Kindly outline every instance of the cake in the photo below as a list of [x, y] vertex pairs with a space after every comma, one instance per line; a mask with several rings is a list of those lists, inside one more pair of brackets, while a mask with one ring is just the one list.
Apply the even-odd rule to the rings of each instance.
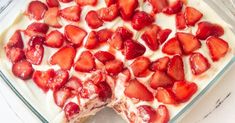
[[174, 116], [202, 90], [213, 78], [231, 58], [234, 44], [231, 40], [234, 36], [228, 28], [228, 25], [212, 11], [207, 4], [199, 0], [104, 0], [40, 0], [36, 1], [28, 1], [26, 8], [14, 24], [6, 31], [4, 39], [5, 56], [7, 57], [6, 63], [10, 63], [6, 67], [19, 83], [29, 88], [29, 92], [40, 102], [34, 101], [43, 107], [42, 113], [52, 122], [80, 122], [90, 116], [95, 114], [105, 107], [113, 108], [119, 115], [129, 123], [167, 123]]

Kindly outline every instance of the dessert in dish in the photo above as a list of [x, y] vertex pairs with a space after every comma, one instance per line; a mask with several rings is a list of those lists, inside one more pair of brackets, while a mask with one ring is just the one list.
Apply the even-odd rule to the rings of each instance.
[[93, 115], [105, 107], [111, 107], [128, 122], [133, 123], [166, 123], [180, 111], [196, 95], [207, 85], [220, 70], [232, 57], [234, 44], [231, 40], [234, 36], [223, 21], [202, 1], [188, 0], [87, 0], [43, 0], [39, 1], [29, 1], [24, 13], [20, 17], [6, 32], [2, 39], [4, 43], [5, 55], [7, 59], [3, 61], [11, 64], [6, 67], [19, 83], [29, 89], [34, 99], [39, 100], [40, 106], [44, 114], [50, 121], [57, 122], [78, 122], [87, 117]]

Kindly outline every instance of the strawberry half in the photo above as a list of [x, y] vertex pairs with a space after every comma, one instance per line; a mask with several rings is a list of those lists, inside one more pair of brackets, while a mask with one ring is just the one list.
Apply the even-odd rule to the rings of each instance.
[[177, 13], [176, 16], [176, 25], [177, 29], [181, 30], [186, 28], [186, 22], [184, 13]]
[[193, 35], [189, 33], [178, 32], [177, 31], [176, 36], [180, 43], [184, 52], [186, 55], [190, 54], [194, 51], [200, 48], [201, 46], [201, 44], [199, 40]]
[[5, 49], [7, 58], [13, 63], [15, 63], [25, 58], [25, 54], [23, 50], [22, 49], [13, 47], [11, 48], [6, 47]]
[[173, 84], [173, 80], [164, 72], [160, 71], [157, 70], [152, 76], [150, 80], [150, 85], [153, 89], [157, 89], [159, 87], [165, 87]]
[[104, 63], [108, 61], [116, 59], [115, 58], [115, 56], [110, 53], [106, 51], [99, 51], [94, 54], [94, 55], [96, 58], [97, 59], [101, 62]]
[[153, 11], [155, 13], [163, 12], [162, 11], [163, 9], [167, 7], [169, 3], [168, 4], [168, 0], [148, 0], [151, 5], [152, 5]]
[[193, 53], [190, 57], [190, 64], [192, 72], [194, 75], [198, 75], [201, 74], [206, 71], [210, 68], [210, 65], [207, 59], [200, 53]]
[[105, 0], [105, 2], [108, 7], [111, 6], [111, 5], [116, 3], [116, 0]]
[[46, 40], [44, 42], [45, 45], [53, 48], [59, 48], [63, 45], [64, 41], [64, 37], [62, 33], [56, 30], [51, 31], [48, 35], [47, 33]]
[[107, 61], [105, 64], [105, 68], [107, 72], [111, 75], [116, 75], [122, 71], [124, 66], [122, 61], [118, 60], [110, 60], [112, 61]]
[[80, 20], [81, 8], [78, 6], [71, 6], [66, 8], [65, 8], [61, 10], [60, 11], [60, 16], [68, 20], [73, 21], [79, 21]]
[[63, 88], [56, 90], [53, 91], [54, 102], [55, 100], [56, 105], [62, 108], [67, 100], [67, 99], [71, 97], [71, 93], [69, 89]]
[[65, 105], [64, 109], [65, 115], [67, 119], [68, 120], [69, 120], [75, 116], [73, 115], [79, 114], [80, 110], [79, 106], [75, 103], [73, 102], [69, 102], [69, 103]]
[[76, 92], [74, 93], [80, 93], [83, 87], [82, 85], [82, 81], [78, 78], [74, 76], [72, 76], [65, 85], [65, 87], [74, 91]]
[[133, 28], [137, 30], [140, 30], [145, 27], [150, 25], [150, 24], [154, 22], [154, 20], [153, 16], [152, 16], [147, 13], [143, 11], [139, 11], [137, 12], [133, 15], [131, 23]]
[[137, 8], [138, 4], [138, 0], [117, 0], [117, 4], [120, 10], [121, 17], [125, 20], [127, 20], [131, 19], [135, 9]]
[[102, 8], [97, 11], [99, 18], [103, 20], [104, 21], [111, 21], [115, 19], [117, 16], [118, 18], [119, 11], [118, 10], [118, 6], [115, 4], [114, 4], [110, 6], [106, 8], [107, 7], [103, 8]]
[[122, 49], [123, 49], [123, 43], [124, 41], [120, 33], [116, 32], [112, 35], [112, 36], [110, 40], [108, 40], [108, 42], [110, 45], [112, 47], [119, 50]]
[[129, 60], [133, 59], [144, 54], [146, 50], [146, 48], [141, 44], [136, 41], [130, 40], [126, 40], [124, 43], [124, 54], [126, 59]]
[[153, 101], [154, 98], [152, 93], [144, 86], [146, 85], [141, 84], [138, 80], [134, 79], [129, 81], [129, 85], [126, 87], [124, 92], [127, 97], [141, 100], [146, 101]]
[[111, 88], [107, 82], [101, 82], [97, 84], [98, 89], [99, 87], [98, 95], [100, 100], [104, 102], [111, 98], [112, 96], [112, 92]]
[[130, 30], [126, 27], [118, 27], [115, 32], [119, 33], [124, 41], [128, 39], [131, 39], [133, 37], [133, 33], [130, 31], [132, 30]]
[[17, 77], [23, 80], [27, 80], [31, 78], [34, 71], [34, 68], [33, 68], [31, 63], [25, 60], [20, 60], [22, 61], [19, 61], [13, 64], [12, 69], [12, 73]]
[[149, 68], [151, 71], [155, 71], [159, 70], [162, 71], [166, 71], [168, 66], [168, 64], [170, 60], [170, 58], [166, 56], [167, 57], [163, 57], [158, 59], [150, 64]]
[[59, 17], [58, 19], [59, 15], [59, 9], [56, 7], [52, 7], [54, 8], [49, 8], [46, 12], [44, 18], [44, 23], [45, 23], [50, 26], [57, 28], [61, 28], [62, 26], [59, 22]]
[[138, 114], [140, 118], [142, 118], [143, 121], [147, 123], [154, 123], [154, 122], [156, 119], [157, 114], [155, 110], [155, 108], [154, 110], [151, 106], [145, 105], [141, 105], [137, 107], [137, 114]]
[[206, 40], [207, 47], [209, 48], [209, 49], [211, 57], [213, 61], [217, 61], [224, 56], [225, 56], [225, 55], [228, 51], [229, 47], [228, 43], [224, 40], [223, 39], [212, 36], [210, 37]]
[[27, 13], [28, 13], [30, 18], [33, 18], [37, 20], [41, 20], [43, 17], [48, 8], [47, 7], [43, 2], [39, 1], [31, 1], [28, 6]]
[[70, 42], [76, 46], [77, 47], [79, 47], [82, 43], [87, 34], [87, 32], [81, 28], [73, 25], [66, 25], [65, 28], [64, 33], [68, 40]]
[[194, 26], [196, 22], [197, 22], [202, 18], [203, 14], [199, 11], [196, 9], [192, 7], [186, 7], [185, 12], [185, 17], [187, 25]]
[[101, 27], [103, 24], [103, 22], [96, 11], [92, 10], [88, 12], [85, 18], [86, 22], [90, 28], [95, 29]]
[[11, 47], [23, 49], [24, 46], [22, 37], [20, 31], [21, 30], [18, 30], [14, 32], [14, 33], [9, 40], [7, 44], [7, 48], [13, 48]]
[[91, 31], [88, 36], [87, 40], [84, 47], [88, 49], [92, 49], [96, 48], [99, 42], [97, 34], [95, 31]]
[[93, 97], [93, 95], [98, 93], [99, 91], [99, 89], [92, 81], [88, 80], [90, 81], [85, 81], [83, 84], [83, 88], [81, 92], [80, 91], [80, 95], [82, 98], [86, 98], [87, 99], [91, 98], [92, 95]]
[[55, 90], [55, 89], [59, 89], [65, 85], [66, 84], [69, 77], [69, 75], [68, 71], [64, 70], [57, 70], [57, 72], [56, 70], [53, 78], [53, 81], [49, 81], [48, 85], [50, 89]]
[[135, 60], [130, 66], [135, 76], [138, 77], [145, 72], [148, 68], [151, 62], [149, 59], [150, 58], [144, 57], [140, 57], [136, 59]]
[[58, 0], [46, 0], [47, 5], [50, 7], [59, 7], [60, 5]]
[[70, 69], [74, 62], [75, 54], [76, 56], [76, 51], [73, 47], [69, 46], [66, 46], [60, 49], [54, 54], [51, 56], [50, 61], [49, 61], [51, 65], [59, 65], [61, 69], [66, 70], [70, 70]]
[[173, 57], [170, 61], [168, 65], [167, 74], [175, 80], [183, 80], [185, 79], [184, 70], [184, 66], [183, 61], [181, 57], [182, 56], [177, 55], [175, 56], [173, 56]]
[[162, 87], [158, 87], [157, 89], [156, 98], [159, 102], [161, 102], [165, 104], [177, 104], [176, 98], [174, 94], [170, 89], [166, 89]]
[[89, 72], [95, 69], [96, 65], [95, 64], [95, 60], [93, 54], [90, 53], [92, 52], [87, 51], [83, 51], [80, 56], [76, 63], [75, 62], [74, 67], [76, 71], [85, 72]]
[[49, 26], [48, 25], [44, 23], [35, 22], [31, 24], [30, 24], [25, 31], [24, 31], [26, 35], [31, 36], [29, 37], [38, 36], [45, 37], [45, 35], [47, 32], [49, 28]]
[[87, 6], [85, 5], [95, 6], [97, 4], [97, 0], [75, 0], [76, 3], [81, 6]]
[[169, 39], [164, 45], [162, 49], [162, 52], [168, 54], [169, 55], [173, 55], [177, 54], [181, 55], [182, 53], [181, 45], [180, 44], [177, 38], [174, 37], [174, 38]]
[[164, 30], [160, 30], [157, 35], [158, 42], [161, 44], [163, 44], [167, 39], [171, 33], [173, 31], [170, 29], [162, 29]]
[[164, 13], [170, 15], [175, 14], [181, 11], [183, 6], [183, 2], [181, 0], [177, 0], [171, 3], [171, 1], [168, 6], [168, 7], [165, 8], [161, 11]]
[[153, 123], [168, 123], [170, 119], [169, 112], [166, 106], [164, 105], [159, 105], [156, 112], [157, 112], [157, 117], [155, 122]]
[[112, 30], [105, 28], [103, 29], [102, 29], [98, 31], [97, 30], [97, 35], [100, 42], [105, 42], [109, 40], [112, 36], [113, 34]]

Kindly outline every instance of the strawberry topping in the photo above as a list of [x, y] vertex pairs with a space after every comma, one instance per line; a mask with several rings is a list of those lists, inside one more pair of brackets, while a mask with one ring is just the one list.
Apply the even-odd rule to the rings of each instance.
[[17, 77], [23, 80], [27, 80], [31, 78], [34, 71], [34, 68], [33, 68], [31, 63], [25, 60], [20, 60], [22, 61], [19, 61], [13, 64], [12, 69], [12, 73]]
[[180, 44], [177, 38], [172, 38], [168, 40], [165, 44], [162, 49], [162, 53], [163, 52], [167, 54], [172, 55], [178, 54], [181, 55], [182, 53], [181, 45]]
[[65, 105], [64, 110], [67, 120], [68, 119], [72, 118], [72, 117], [80, 112], [80, 108], [79, 107], [76, 103], [72, 102], [69, 102], [69, 103]]
[[170, 60], [168, 65], [167, 74], [175, 80], [183, 80], [185, 79], [184, 72], [184, 66], [183, 61], [181, 57], [182, 56], [177, 55], [175, 56]]
[[52, 80], [53, 82], [53, 78], [55, 74], [55, 73], [53, 69], [50, 69], [46, 71], [40, 71], [36, 70], [33, 74], [33, 77], [32, 78], [36, 85], [41, 88], [44, 92], [47, 92], [49, 88], [48, 85], [49, 82], [50, 84]]
[[118, 60], [110, 60], [112, 61], [107, 61], [105, 64], [105, 68], [107, 72], [111, 75], [116, 75], [122, 71], [123, 70], [123, 66], [124, 66], [122, 61]]
[[67, 37], [68, 41], [75, 45], [75, 46], [79, 47], [82, 43], [87, 34], [87, 32], [81, 28], [73, 25], [66, 25], [65, 28], [64, 32], [66, 37]]
[[94, 55], [96, 58], [97, 59], [101, 62], [104, 63], [111, 60], [114, 60], [115, 58], [112, 54], [106, 51], [99, 51], [94, 54]]
[[59, 9], [56, 7], [52, 7], [54, 8], [49, 8], [45, 14], [44, 19], [44, 23], [45, 23], [50, 26], [57, 28], [61, 28], [62, 26], [59, 22], [59, 17], [58, 19], [59, 13]]
[[80, 56], [76, 63], [75, 63], [74, 67], [76, 71], [85, 72], [89, 72], [95, 69], [96, 65], [95, 64], [95, 60], [93, 54], [90, 53], [92, 52], [87, 51], [83, 51]]
[[50, 32], [46, 37], [46, 39], [44, 43], [45, 45], [53, 48], [59, 48], [63, 45], [64, 41], [64, 37], [62, 33], [56, 30], [54, 30]]
[[131, 19], [135, 9], [137, 8], [138, 4], [138, 0], [117, 0], [117, 4], [120, 10], [121, 17], [125, 20], [127, 20]]
[[88, 49], [92, 49], [96, 48], [99, 42], [99, 40], [96, 32], [95, 31], [91, 31], [88, 36], [87, 40], [84, 47]]
[[161, 58], [160, 58], [153, 62], [151, 64], [149, 67], [150, 70], [154, 71], [158, 70], [162, 71], [166, 71], [168, 66], [168, 64], [170, 60], [170, 58], [168, 57], [163, 57]]
[[136, 12], [133, 17], [131, 23], [133, 28], [137, 30], [140, 30], [145, 27], [149, 25], [154, 22], [154, 18], [150, 15], [147, 13], [143, 11], [138, 11], [140, 12]]
[[59, 0], [46, 0], [47, 5], [50, 7], [59, 7], [60, 5], [58, 1]]
[[19, 30], [15, 31], [14, 33], [9, 40], [7, 44], [7, 48], [12, 48], [13, 47], [23, 49], [24, 46], [23, 41], [21, 34]]
[[203, 14], [199, 11], [196, 9], [192, 7], [186, 7], [185, 12], [185, 17], [187, 25], [194, 26], [196, 22], [197, 22], [202, 18]]
[[70, 90], [65, 88], [60, 88], [62, 89], [54, 90], [53, 93], [54, 100], [56, 104], [56, 105], [62, 108], [64, 105], [67, 99], [70, 98], [71, 94]]
[[168, 86], [173, 84], [173, 80], [164, 72], [160, 71], [156, 71], [152, 76], [150, 80], [150, 85], [153, 89], [157, 89], [159, 87], [163, 87]]
[[146, 48], [141, 44], [135, 41], [131, 40], [126, 40], [124, 43], [124, 54], [126, 59], [129, 60], [133, 59], [144, 54], [146, 50]]
[[41, 20], [43, 17], [48, 8], [47, 7], [43, 2], [39, 1], [31, 1], [28, 6], [28, 10], [27, 11], [29, 15], [30, 18], [33, 18], [37, 20]]
[[206, 71], [210, 68], [210, 65], [207, 59], [202, 54], [198, 53], [193, 53], [190, 57], [190, 64], [192, 72], [194, 75], [198, 75]]
[[97, 11], [99, 18], [103, 20], [104, 21], [111, 21], [115, 19], [118, 15], [119, 14], [118, 7], [116, 4], [114, 4], [106, 8], [102, 8]]
[[65, 8], [61, 10], [60, 11], [60, 16], [68, 20], [73, 21], [79, 21], [80, 19], [81, 8], [78, 6], [72, 6], [70, 7]]
[[149, 58], [145, 57], [140, 57], [136, 59], [135, 60], [130, 66], [135, 76], [138, 77], [145, 72], [148, 68], [151, 62], [150, 62]]

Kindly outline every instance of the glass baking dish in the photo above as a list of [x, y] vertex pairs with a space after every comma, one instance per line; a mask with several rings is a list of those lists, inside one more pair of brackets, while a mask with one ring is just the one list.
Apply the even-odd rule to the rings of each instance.
[[[9, 74], [7, 70], [3, 69], [6, 64], [1, 60], [5, 58], [4, 47], [1, 40], [0, 45], [0, 76], [9, 87], [21, 100], [32, 112], [34, 114], [44, 123], [51, 122], [51, 119], [50, 119], [44, 114], [42, 109], [38, 108], [40, 107], [34, 103], [33, 99], [29, 98], [30, 94], [26, 94], [22, 91], [22, 87], [19, 87], [17, 83]], [[212, 80], [205, 85], [203, 89], [200, 90], [182, 110], [178, 112], [175, 116], [171, 118], [170, 122], [175, 122], [180, 121], [183, 117], [193, 106], [197, 102], [212, 88], [231, 66], [235, 61], [235, 59], [234, 54], [226, 63], [220, 71], [215, 75], [212, 76], [214, 76]], [[204, 2], [208, 4], [229, 26], [230, 30], [235, 34], [235, 8], [234, 4], [235, 5], [233, 0], [204, 0]], [[15, 21], [18, 15], [19, 14], [23, 12], [22, 8], [25, 8], [27, 2], [26, 1], [28, 0], [11, 0], [6, 4], [8, 5], [0, 9], [0, 26], [1, 24], [0, 34], [3, 34], [6, 29]], [[234, 49], [234, 47], [231, 48]]]

